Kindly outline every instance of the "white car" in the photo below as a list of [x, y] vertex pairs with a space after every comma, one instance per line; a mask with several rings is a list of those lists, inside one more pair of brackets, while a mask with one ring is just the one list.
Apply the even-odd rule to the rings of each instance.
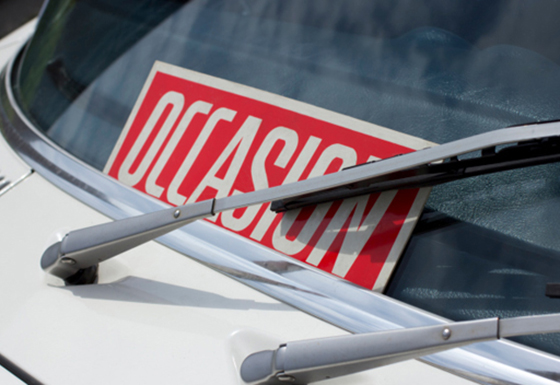
[[93, 383], [300, 384], [322, 381], [326, 384], [550, 384], [560, 382], [560, 252], [558, 162], [560, 158], [559, 87], [560, 76], [556, 1], [459, 1], [193, 0], [87, 0], [75, 2], [47, 1], [38, 19], [0, 41], [0, 289], [0, 379], [2, 383], [57, 384]]

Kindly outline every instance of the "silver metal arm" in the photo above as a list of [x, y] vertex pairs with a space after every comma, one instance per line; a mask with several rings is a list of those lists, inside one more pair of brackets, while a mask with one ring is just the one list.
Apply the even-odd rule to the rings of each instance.
[[135, 247], [181, 227], [198, 219], [213, 216], [214, 199], [174, 208], [172, 208], [78, 230], [68, 233], [62, 240], [50, 246], [44, 253], [41, 260], [41, 267], [47, 272], [65, 280], [69, 284], [80, 284], [93, 283], [97, 276], [97, 267], [99, 263]]
[[522, 317], [506, 319], [495, 318], [452, 323], [432, 326], [404, 329], [311, 340], [291, 342], [281, 345], [278, 349], [262, 351], [249, 355], [244, 361], [240, 369], [243, 382], [254, 384], [275, 384], [288, 383], [301, 385], [346, 375], [427, 355], [473, 343], [523, 335], [560, 332], [560, 313], [551, 315]]
[[560, 122], [509, 128], [494, 131], [396, 157], [327, 175], [289, 184], [239, 195], [181, 206], [80, 230], [70, 232], [63, 240], [52, 245], [44, 252], [41, 262], [42, 268], [48, 272], [63, 279], [69, 284], [93, 283], [96, 278], [97, 264], [101, 262], [148, 241], [156, 238], [198, 219], [212, 216], [223, 211], [315, 193], [352, 184], [405, 170], [495, 146], [535, 139], [560, 136]]

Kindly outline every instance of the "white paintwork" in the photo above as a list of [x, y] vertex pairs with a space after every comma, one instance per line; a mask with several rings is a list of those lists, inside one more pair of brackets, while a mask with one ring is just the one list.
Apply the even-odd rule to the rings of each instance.
[[[279, 342], [344, 334], [341, 330], [277, 301], [161, 245], [151, 242], [102, 264], [99, 284], [79, 287], [64, 287], [61, 282], [45, 274], [39, 267], [39, 260], [46, 246], [69, 230], [109, 221], [105, 217], [54, 187], [35, 173], [0, 197], [0, 289], [2, 293], [0, 317], [0, 353], [46, 384], [152, 384], [156, 383], [223, 384], [241, 383], [238, 373], [240, 364], [245, 356], [257, 350], [277, 347]], [[389, 385], [419, 383], [463, 385], [471, 383], [415, 360], [322, 383], [327, 384], [384, 384]], [[6, 61], [6, 52], [13, 53], [34, 27], [32, 23], [10, 36], [9, 44], [0, 40], [0, 60]], [[5, 141], [0, 137], [2, 157], [28, 170], [11, 151], [4, 151]], [[16, 384], [20, 381], [0, 368], [0, 383]]]
[[27, 40], [29, 36], [35, 29], [36, 24], [36, 20], [32, 20], [21, 27], [15, 31], [3, 38], [0, 42], [0, 68], [4, 67], [5, 64], [16, 54], [19, 49]]
[[[0, 195], [4, 194], [12, 188], [24, 178], [30, 174], [31, 168], [18, 157], [4, 141], [0, 141], [0, 177], [3, 177], [2, 182], [8, 181], [10, 184], [0, 190]], [[13, 57], [35, 29], [36, 21], [34, 20], [10, 34], [0, 41], [0, 69]]]
[[4, 141], [0, 141], [0, 177], [4, 178], [0, 182], [8, 182], [9, 184], [2, 188], [0, 188], [0, 195], [6, 193], [18, 183], [22, 181], [25, 177], [29, 176], [32, 171], [31, 167], [30, 167], [22, 161]]

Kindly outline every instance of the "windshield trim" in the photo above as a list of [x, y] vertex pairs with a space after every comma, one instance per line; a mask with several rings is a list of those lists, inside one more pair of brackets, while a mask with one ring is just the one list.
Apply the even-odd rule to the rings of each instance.
[[[158, 239], [163, 244], [257, 290], [338, 327], [354, 333], [445, 323], [446, 319], [408, 305], [381, 294], [365, 289], [239, 237], [204, 221], [198, 221]], [[14, 92], [14, 72], [22, 52], [11, 62], [0, 76], [0, 130], [12, 147], [37, 173], [72, 196], [113, 219], [119, 219], [166, 208], [165, 204], [124, 185], [77, 159], [55, 144], [27, 119], [17, 104]], [[546, 383], [560, 375], [560, 358], [508, 341], [494, 341], [424, 357], [421, 361], [477, 382], [508, 383]]]

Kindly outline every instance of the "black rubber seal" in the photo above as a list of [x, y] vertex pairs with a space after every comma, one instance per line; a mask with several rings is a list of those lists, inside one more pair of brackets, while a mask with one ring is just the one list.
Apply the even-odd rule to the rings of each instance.
[[22, 381], [30, 385], [43, 385], [43, 383], [38, 380], [25, 371], [2, 355], [0, 353], [0, 365]]
[[548, 283], [546, 286], [546, 296], [550, 298], [560, 298], [560, 283]]

